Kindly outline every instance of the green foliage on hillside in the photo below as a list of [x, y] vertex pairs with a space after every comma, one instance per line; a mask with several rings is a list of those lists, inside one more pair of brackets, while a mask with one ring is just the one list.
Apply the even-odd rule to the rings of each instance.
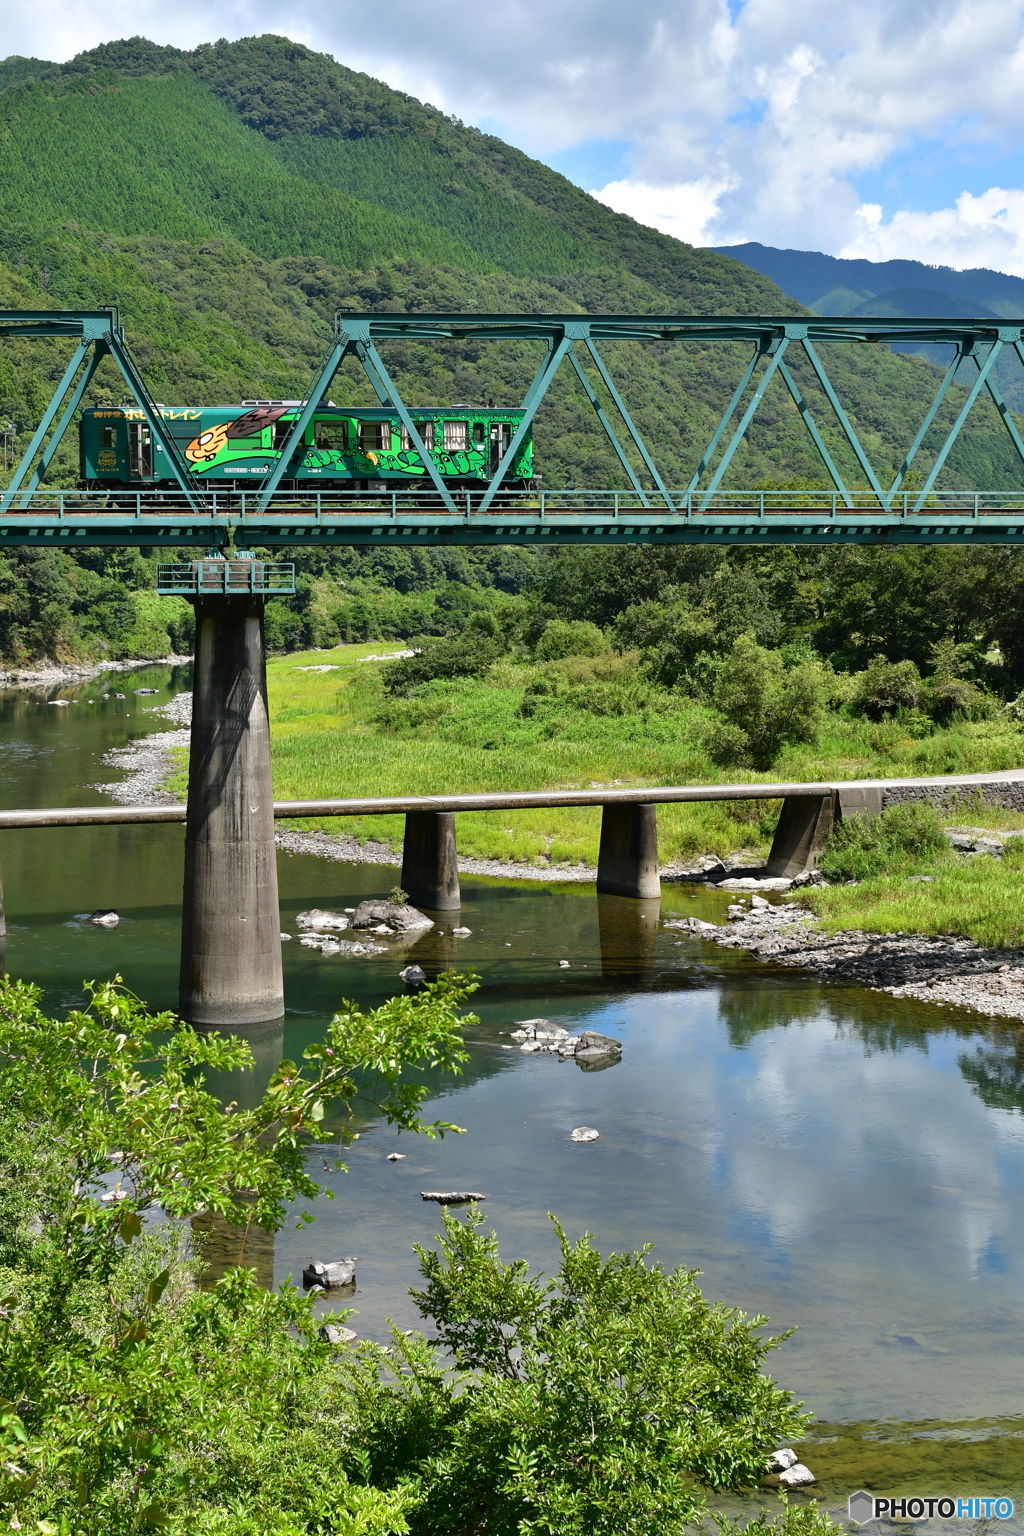
[[208, 237], [233, 236], [264, 257], [316, 255], [341, 266], [365, 267], [378, 262], [412, 257], [474, 269], [489, 265], [468, 245], [413, 220], [293, 176], [273, 157], [264, 138], [244, 125], [188, 71], [147, 79], [112, 79], [86, 93], [58, 91], [48, 81], [0, 92], [0, 138], [4, 145], [4, 174], [0, 188], [0, 215], [19, 224], [48, 227], [66, 220], [114, 235], [141, 235], [199, 242]]

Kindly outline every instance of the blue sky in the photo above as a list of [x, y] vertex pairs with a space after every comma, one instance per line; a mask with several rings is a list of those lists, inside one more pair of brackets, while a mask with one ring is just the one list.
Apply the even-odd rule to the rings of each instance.
[[451, 0], [396, 0], [368, 27], [366, 7], [347, 0], [227, 0], [213, 12], [199, 0], [179, 0], [174, 8], [139, 0], [123, 22], [97, 0], [44, 0], [34, 7], [0, 0], [5, 51], [58, 59], [129, 30], [178, 46], [269, 31], [293, 37], [510, 140], [621, 210], [694, 244], [724, 244], [747, 240], [880, 259], [903, 255], [959, 267], [986, 265], [1024, 275], [1024, 20], [1018, 0], [860, 0], [855, 7], [824, 0], [593, 0], [500, 0], [485, 10]]

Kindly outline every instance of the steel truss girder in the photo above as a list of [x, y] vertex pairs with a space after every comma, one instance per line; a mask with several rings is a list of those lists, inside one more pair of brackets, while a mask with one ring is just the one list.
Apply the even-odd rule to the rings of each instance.
[[199, 513], [203, 498], [147, 389], [127, 346], [116, 307], [94, 311], [0, 311], [0, 339], [7, 336], [34, 339], [78, 339], [78, 345], [6, 490], [0, 494], [0, 515], [8, 513], [17, 500], [19, 508], [28, 508], [35, 490], [39, 487], [101, 361], [109, 356], [136, 400], [149, 428], [153, 445], [163, 452], [168, 468], [194, 512]]
[[[795, 345], [802, 351], [868, 486], [887, 511], [929, 433], [963, 358], [985, 351], [981, 377], [968, 391], [966, 400], [939, 450], [915, 505], [921, 510], [983, 387], [989, 390], [1023, 465], [1024, 442], [989, 375], [1002, 348], [1011, 344], [1024, 364], [1024, 324], [1001, 324], [990, 319], [937, 321], [933, 319], [872, 320], [823, 317], [500, 315], [496, 314], [338, 315], [336, 337], [359, 336], [367, 349], [382, 340], [535, 340], [545, 344], [545, 353], [523, 401], [523, 420], [484, 493], [481, 510], [489, 509], [563, 361], [569, 361], [634, 491], [647, 499], [636, 471], [574, 348], [583, 341], [658, 497], [673, 506], [665, 481], [613, 381], [596, 344], [601, 340], [751, 342], [751, 359], [686, 488], [697, 491], [708, 471], [713, 473], [702, 493], [704, 509], [716, 495], [776, 372], [788, 390], [831, 481], [850, 507], [852, 495], [784, 354]], [[956, 355], [890, 488], [885, 490], [814, 346], [822, 342], [866, 345], [919, 343], [952, 344]], [[767, 363], [717, 463], [715, 458], [763, 359]], [[393, 383], [387, 398], [366, 369], [382, 403], [402, 407]], [[328, 383], [343, 353], [317, 383]], [[446, 507], [449, 497], [438, 487]]]
[[785, 546], [887, 545], [912, 546], [1024, 546], [1024, 511], [976, 520], [970, 517], [880, 516], [776, 515], [769, 520], [718, 513], [699, 515], [651, 511], [618, 516], [582, 513], [558, 518], [510, 514], [451, 518], [444, 515], [406, 515], [398, 523], [367, 516], [348, 516], [320, 523], [283, 517], [192, 515], [183, 509], [175, 515], [147, 516], [145, 523], [124, 514], [95, 515], [79, 521], [71, 512], [60, 522], [21, 513], [10, 514], [0, 522], [0, 547], [82, 548], [87, 547], [216, 548], [243, 536], [247, 544], [271, 549], [295, 546], [437, 547], [523, 545], [537, 548], [552, 547], [648, 545]]
[[[982, 390], [992, 399], [1023, 465], [1024, 440], [991, 375], [998, 356], [1009, 345], [1024, 365], [1024, 325], [980, 320], [876, 320], [827, 317], [434, 314], [412, 315], [338, 313], [331, 343], [273, 467], [257, 490], [261, 513], [269, 509], [314, 414], [346, 356], [355, 357], [381, 405], [395, 410], [424, 466], [427, 479], [448, 515], [456, 514], [456, 504], [379, 352], [380, 341], [537, 340], [545, 350], [522, 404], [522, 418], [484, 492], [479, 511], [489, 511], [562, 363], [568, 360], [617, 457], [630, 486], [645, 506], [651, 494], [671, 508], [676, 504], [599, 351], [599, 341], [747, 342], [752, 355], [686, 489], [701, 494], [701, 511], [710, 506], [776, 372], [786, 386], [835, 487], [849, 508], [852, 497], [790, 366], [795, 348], [803, 352], [845, 439], [881, 508], [888, 512], [931, 428], [964, 359], [971, 356], [979, 370], [916, 498], [914, 511], [922, 511], [952, 448]], [[0, 495], [0, 514], [28, 508], [102, 358], [110, 355], [142, 410], [153, 438], [194, 514], [199, 515], [210, 487], [192, 476], [164, 424], [127, 349], [116, 309], [92, 311], [0, 311], [0, 336], [77, 339], [77, 349], [6, 492]], [[892, 485], [884, 489], [814, 346], [821, 342], [867, 345], [916, 342], [953, 345], [954, 357]], [[584, 365], [594, 367], [634, 452], [655, 489], [648, 492]], [[738, 420], [734, 420], [752, 383], [754, 389]], [[733, 431], [719, 457], [719, 448], [731, 426]]]

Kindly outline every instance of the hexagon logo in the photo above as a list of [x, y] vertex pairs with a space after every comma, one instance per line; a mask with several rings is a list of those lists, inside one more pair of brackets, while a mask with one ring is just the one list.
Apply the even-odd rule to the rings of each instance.
[[869, 1522], [874, 1518], [874, 1497], [865, 1490], [859, 1490], [849, 1496], [848, 1505], [849, 1518], [855, 1523], [862, 1524]]

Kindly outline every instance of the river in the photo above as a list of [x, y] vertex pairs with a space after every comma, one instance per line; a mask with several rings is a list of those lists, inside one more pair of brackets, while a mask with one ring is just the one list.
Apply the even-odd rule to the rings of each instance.
[[[458, 965], [481, 975], [468, 1065], [460, 1078], [438, 1083], [426, 1114], [456, 1121], [467, 1133], [431, 1143], [367, 1120], [346, 1156], [348, 1173], [321, 1174], [337, 1198], [319, 1203], [312, 1228], [289, 1223], [258, 1255], [263, 1273], [297, 1278], [308, 1259], [359, 1256], [353, 1327], [363, 1336], [383, 1338], [389, 1317], [406, 1329], [421, 1321], [406, 1293], [418, 1276], [411, 1244], [432, 1242], [439, 1220], [420, 1189], [480, 1189], [506, 1256], [550, 1270], [557, 1256], [548, 1211], [573, 1234], [589, 1229], [603, 1251], [652, 1243], [661, 1262], [699, 1267], [706, 1293], [798, 1332], [771, 1357], [772, 1372], [818, 1416], [802, 1452], [832, 1508], [860, 1485], [881, 1493], [1015, 1497], [1018, 1511], [1002, 1528], [1024, 1530], [1024, 1221], [1024, 1034], [1019, 1026], [813, 980], [659, 926], [657, 905], [597, 897], [589, 885], [507, 884], [464, 876], [461, 920], [472, 936], [452, 939], [450, 915], [399, 958], [323, 956], [291, 940], [284, 947], [287, 1014], [282, 1032], [256, 1041], [262, 1062], [299, 1054], [344, 996], [371, 1007], [397, 989], [401, 964]], [[84, 979], [119, 975], [156, 1008], [175, 1006], [183, 849], [180, 826], [8, 830], [0, 842], [8, 921], [7, 970], [44, 987], [46, 1006], [58, 1010], [82, 999]], [[147, 711], [190, 685], [187, 670], [153, 667], [43, 694], [0, 695], [0, 789], [5, 807], [111, 803], [92, 785], [120, 777], [102, 754], [168, 722]], [[296, 936], [295, 914], [311, 906], [342, 908], [389, 890], [398, 871], [280, 853], [282, 928]], [[573, 1030], [591, 1027], [623, 1041], [622, 1062], [601, 1072], [507, 1048], [515, 1021], [540, 1015]], [[667, 884], [659, 913], [722, 920], [726, 895]], [[123, 917], [112, 931], [82, 921], [92, 909], [111, 906]], [[595, 1126], [601, 1138], [583, 1146], [568, 1139], [575, 1126]], [[338, 1149], [313, 1151], [315, 1169]]]

